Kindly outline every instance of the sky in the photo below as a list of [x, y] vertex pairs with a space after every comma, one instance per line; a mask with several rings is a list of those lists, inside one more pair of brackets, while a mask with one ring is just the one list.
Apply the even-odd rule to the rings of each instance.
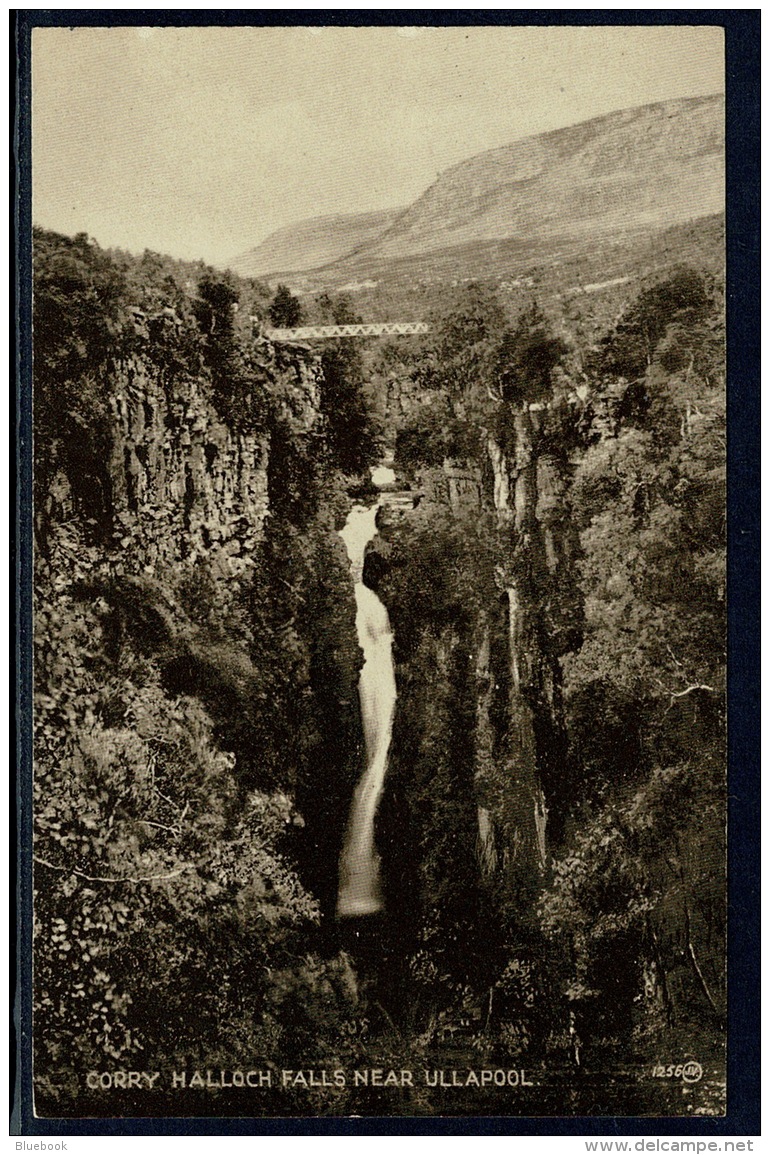
[[103, 246], [141, 252], [147, 248], [179, 257], [221, 264], [256, 245], [276, 229], [307, 217], [405, 206], [418, 197], [444, 169], [479, 152], [615, 110], [657, 101], [724, 91], [723, 30], [709, 27], [482, 28], [35, 28], [32, 53], [33, 217], [36, 224], [68, 234], [87, 232]]

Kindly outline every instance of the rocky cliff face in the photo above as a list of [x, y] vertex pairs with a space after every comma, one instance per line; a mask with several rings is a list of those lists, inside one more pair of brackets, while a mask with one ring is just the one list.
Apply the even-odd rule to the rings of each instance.
[[110, 471], [114, 511], [126, 532], [125, 545], [147, 566], [169, 565], [205, 556], [236, 574], [248, 563], [249, 554], [259, 539], [267, 510], [267, 459], [270, 441], [265, 434], [237, 434], [220, 420], [196, 381], [185, 381], [169, 395], [159, 378], [138, 358], [118, 366], [112, 400], [115, 423]]
[[[564, 788], [566, 743], [559, 658], [575, 641], [581, 614], [576, 578], [577, 537], [566, 500], [573, 466], [561, 440], [562, 427], [579, 419], [575, 403], [562, 398], [552, 404], [510, 405], [500, 432], [488, 432], [479, 461], [446, 459], [438, 466], [421, 468], [415, 478], [415, 511], [384, 512], [385, 554], [396, 571], [404, 563], [413, 575], [403, 583], [397, 572], [385, 575], [380, 590], [393, 615], [403, 694], [401, 725], [423, 736], [402, 755], [398, 732], [394, 744], [396, 791], [403, 790], [407, 805], [419, 809], [419, 759], [441, 762], [435, 746], [446, 738], [435, 732], [443, 698], [466, 702], [465, 735], [451, 733], [460, 723], [449, 706], [443, 725], [449, 733], [446, 767], [455, 769], [454, 795], [463, 793], [474, 816], [470, 853], [475, 857], [477, 882], [489, 892], [503, 896], [515, 918], [526, 921], [537, 891], [549, 873], [550, 803]], [[402, 618], [402, 597], [420, 604], [422, 583], [435, 585], [435, 620]], [[441, 556], [451, 572], [438, 577], [433, 567]], [[401, 636], [405, 629], [421, 631], [417, 640]], [[440, 543], [421, 563], [416, 554], [434, 549], [433, 540]], [[470, 542], [467, 556], [453, 550]]]
[[562, 770], [557, 759], [565, 747], [559, 659], [566, 624], [574, 626], [578, 603], [573, 566], [578, 540], [565, 502], [570, 465], [563, 455], [555, 453], [549, 435], [552, 418], [551, 409], [522, 405], [512, 413], [505, 446], [490, 436], [487, 445], [493, 476], [493, 499], [499, 526], [511, 541], [510, 563], [498, 569], [498, 580], [506, 593], [510, 664], [509, 707], [510, 769], [506, 778], [514, 822], [513, 839], [530, 872], [548, 868], [547, 822], [549, 797]]
[[142, 336], [103, 366], [100, 406], [93, 406], [93, 428], [83, 430], [80, 447], [62, 439], [47, 446], [50, 483], [37, 505], [37, 572], [40, 585], [38, 622], [81, 620], [89, 601], [104, 620], [95, 630], [96, 650], [111, 672], [115, 655], [106, 648], [108, 634], [150, 659], [167, 693], [201, 698], [218, 728], [225, 749], [238, 749], [240, 770], [254, 779], [267, 756], [259, 753], [257, 734], [270, 676], [258, 663], [279, 662], [282, 645], [297, 662], [296, 679], [307, 676], [303, 627], [289, 610], [281, 568], [304, 565], [303, 580], [314, 581], [314, 560], [282, 557], [283, 535], [291, 536], [295, 529], [273, 507], [285, 492], [298, 490], [297, 501], [306, 501], [305, 535], [334, 543], [335, 533], [317, 513], [319, 492], [305, 492], [292, 473], [294, 459], [323, 434], [319, 396], [320, 368], [310, 351], [299, 348], [289, 353], [266, 344], [259, 351], [263, 417], [248, 424], [226, 417], [204, 364], [195, 369], [167, 365], [167, 349]]
[[[168, 375], [154, 363], [150, 346], [113, 362], [109, 375], [109, 423], [102, 499], [103, 515], [112, 525], [113, 560], [123, 572], [170, 575], [170, 570], [191, 570], [202, 558], [221, 575], [238, 578], [250, 565], [268, 514], [269, 430], [238, 430], [223, 420], [213, 404], [206, 376]], [[277, 413], [298, 439], [311, 433], [319, 419], [319, 368], [312, 356], [299, 349], [290, 361], [277, 361], [271, 347], [264, 347], [265, 371], [271, 377]], [[72, 490], [80, 482], [61, 468], [55, 475], [45, 510], [50, 524], [70, 523], [75, 513]]]
[[[83, 734], [95, 726], [95, 745], [110, 746], [113, 728], [131, 715], [137, 693], [153, 717], [183, 701], [200, 713], [233, 774], [233, 790], [281, 790], [301, 801], [305, 817], [298, 825], [296, 857], [323, 876], [315, 891], [331, 904], [350, 778], [357, 769], [359, 733], [355, 689], [359, 663], [353, 594], [343, 545], [336, 532], [338, 505], [346, 501], [338, 475], [329, 464], [319, 362], [309, 349], [243, 345], [254, 403], [245, 421], [236, 405], [228, 406], [227, 390], [244, 384], [224, 375], [212, 382], [204, 336], [191, 328], [185, 362], [178, 356], [184, 334], [174, 333], [168, 343], [128, 330], [101, 369], [98, 393], [82, 409], [94, 417], [78, 446], [60, 432], [45, 443], [48, 483], [38, 504], [36, 629], [40, 650], [39, 687], [51, 710], [60, 711], [62, 696]], [[319, 801], [316, 777], [320, 763], [328, 763], [328, 783]], [[123, 705], [92, 706], [103, 699]], [[51, 722], [57, 742], [65, 739]]]

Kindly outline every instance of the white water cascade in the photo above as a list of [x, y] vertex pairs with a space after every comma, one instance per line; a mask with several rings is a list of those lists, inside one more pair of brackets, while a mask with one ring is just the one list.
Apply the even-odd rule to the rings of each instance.
[[359, 680], [359, 694], [366, 755], [366, 768], [355, 789], [341, 853], [337, 916], [346, 917], [376, 913], [383, 905], [380, 877], [380, 860], [375, 847], [374, 830], [375, 817], [386, 775], [396, 697], [396, 688], [391, 649], [392, 637], [387, 610], [374, 591], [362, 583], [365, 547], [375, 534], [379, 501], [372, 507], [355, 506], [349, 515], [341, 535], [348, 551], [355, 585], [357, 637], [364, 655], [364, 663]]

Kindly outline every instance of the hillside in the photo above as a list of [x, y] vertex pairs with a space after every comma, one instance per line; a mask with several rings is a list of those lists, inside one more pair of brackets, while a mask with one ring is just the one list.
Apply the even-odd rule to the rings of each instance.
[[[424, 283], [473, 276], [517, 276], [555, 262], [585, 260], [595, 265], [598, 248], [646, 244], [648, 239], [724, 211], [723, 96], [716, 95], [661, 103], [617, 112], [479, 154], [447, 170], [413, 205], [376, 229], [372, 213], [370, 231], [336, 259], [321, 263], [321, 235], [329, 227], [322, 218], [280, 231], [259, 250], [285, 234], [287, 250], [266, 251], [261, 266], [264, 272], [282, 273], [295, 291], [307, 293], [322, 289], [344, 289], [370, 281]], [[232, 266], [246, 273], [246, 256]], [[330, 248], [340, 234], [329, 236]], [[361, 218], [325, 218], [332, 221]]]
[[475, 156], [445, 172], [382, 236], [340, 263], [351, 269], [365, 268], [374, 259], [397, 259], [466, 244], [508, 238], [525, 240], [615, 235], [637, 230], [661, 228], [721, 211], [724, 199], [723, 98], [715, 96], [663, 103], [617, 112], [574, 126], [519, 141]]
[[256, 247], [234, 258], [229, 266], [240, 275], [256, 277], [275, 272], [311, 269], [337, 260], [373, 240], [394, 223], [404, 209], [390, 209], [363, 213], [333, 215], [307, 219], [287, 226], [274, 232]]

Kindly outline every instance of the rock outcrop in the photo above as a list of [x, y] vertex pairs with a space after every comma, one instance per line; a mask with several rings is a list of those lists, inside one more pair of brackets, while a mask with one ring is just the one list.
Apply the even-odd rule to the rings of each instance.
[[[268, 477], [271, 438], [269, 429], [240, 430], [223, 420], [213, 402], [210, 384], [205, 375], [176, 374], [172, 377], [157, 368], [150, 345], [112, 363], [108, 385], [109, 416], [101, 514], [112, 530], [113, 558], [124, 573], [159, 573], [168, 579], [170, 570], [190, 570], [201, 558], [224, 577], [236, 578], [247, 570], [269, 514]], [[300, 439], [311, 433], [319, 419], [319, 367], [309, 351], [300, 350], [279, 362], [270, 346], [263, 348], [275, 415]], [[45, 511], [52, 525], [70, 521], [73, 515], [72, 481], [63, 467], [54, 475]]]

